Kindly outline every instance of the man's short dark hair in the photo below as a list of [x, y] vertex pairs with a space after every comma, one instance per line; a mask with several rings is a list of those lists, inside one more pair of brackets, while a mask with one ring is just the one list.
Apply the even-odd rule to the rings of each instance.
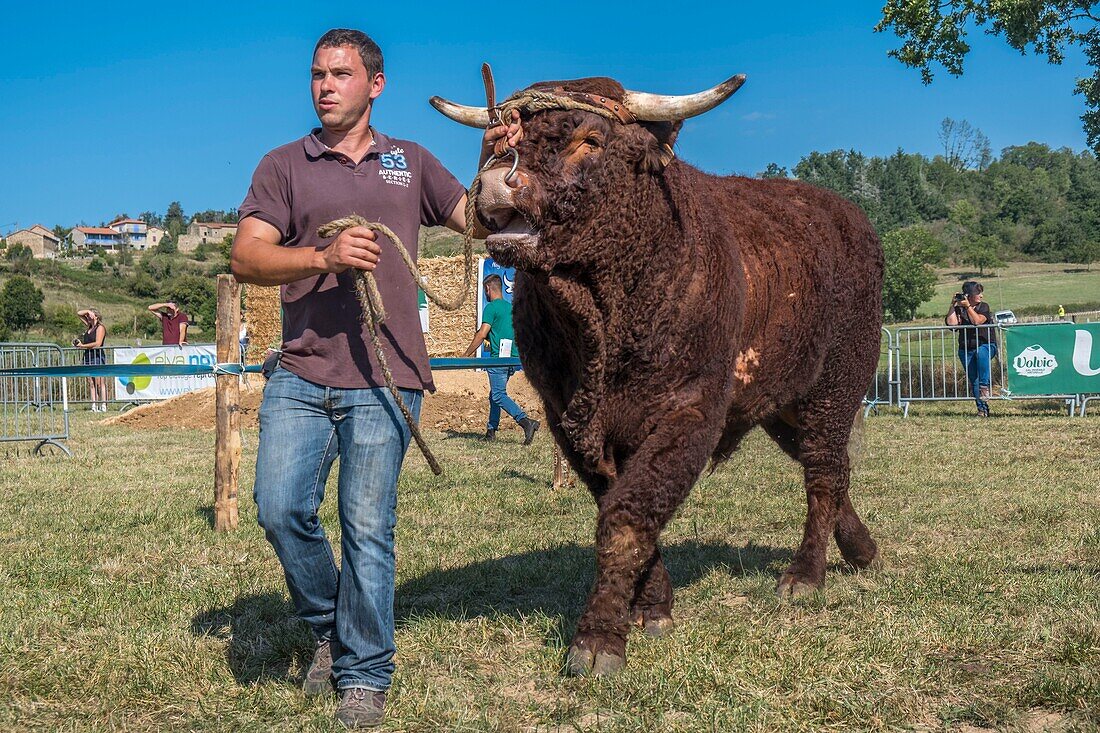
[[343, 46], [351, 46], [356, 47], [369, 76], [383, 72], [383, 56], [380, 47], [367, 35], [360, 31], [352, 29], [332, 29], [321, 36], [314, 49], [314, 55], [320, 48], [335, 48]]
[[502, 289], [504, 285], [500, 276], [496, 274], [491, 274], [484, 279], [483, 283], [485, 286], [489, 286], [493, 285], [497, 288]]

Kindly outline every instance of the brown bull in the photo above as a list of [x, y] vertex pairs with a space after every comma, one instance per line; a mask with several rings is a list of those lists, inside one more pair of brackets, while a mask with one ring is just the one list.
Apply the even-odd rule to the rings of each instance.
[[[518, 173], [506, 181], [509, 158], [482, 175], [476, 211], [493, 232], [486, 245], [497, 262], [518, 268], [513, 318], [526, 376], [543, 398], [550, 429], [573, 467], [589, 486], [598, 506], [596, 580], [568, 652], [569, 671], [577, 674], [614, 672], [624, 664], [627, 633], [633, 621], [657, 636], [672, 628], [673, 590], [658, 547], [658, 536], [706, 466], [728, 458], [748, 431], [759, 424], [804, 470], [808, 509], [801, 546], [778, 583], [779, 596], [793, 597], [823, 586], [827, 541], [832, 533], [846, 562], [863, 569], [877, 557], [877, 547], [849, 500], [849, 438], [879, 356], [883, 254], [874, 230], [858, 207], [828, 192], [800, 182], [712, 176], [673, 158], [671, 150], [683, 119], [710, 109], [736, 91], [743, 76], [700, 94], [668, 99], [626, 91], [615, 80], [596, 78], [535, 84], [531, 90], [563, 90], [630, 111], [609, 116], [575, 108], [525, 112]], [[461, 107], [434, 97], [432, 104], [456, 121], [483, 126], [489, 121], [484, 108]]]

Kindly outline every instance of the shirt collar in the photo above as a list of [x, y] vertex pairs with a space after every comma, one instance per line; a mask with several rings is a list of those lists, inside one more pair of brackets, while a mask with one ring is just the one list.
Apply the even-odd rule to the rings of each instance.
[[[303, 139], [303, 144], [306, 154], [312, 159], [317, 159], [327, 154], [331, 154], [331, 149], [320, 140], [322, 129], [318, 127], [313, 129], [310, 134]], [[373, 155], [377, 155], [381, 150], [389, 148], [390, 144], [389, 138], [375, 128], [371, 127], [373, 142], [364, 159]]]

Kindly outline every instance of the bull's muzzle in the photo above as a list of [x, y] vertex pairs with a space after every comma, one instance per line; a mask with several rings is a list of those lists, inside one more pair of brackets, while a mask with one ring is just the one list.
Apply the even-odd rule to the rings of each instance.
[[480, 190], [476, 201], [478, 213], [489, 228], [495, 231], [503, 229], [517, 214], [515, 203], [515, 193], [529, 183], [525, 173], [517, 171], [508, 179], [509, 168], [505, 167], [497, 167], [482, 172], [480, 179]]

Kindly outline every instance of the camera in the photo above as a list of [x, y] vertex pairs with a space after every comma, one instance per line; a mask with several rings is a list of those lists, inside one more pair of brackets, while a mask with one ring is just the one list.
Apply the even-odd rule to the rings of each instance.
[[961, 292], [959, 292], [954, 294], [954, 301], [957, 302], [962, 301], [966, 296]]
[[74, 337], [71, 342], [72, 346], [76, 347], [77, 346], [81, 343], [81, 339], [78, 337]]

